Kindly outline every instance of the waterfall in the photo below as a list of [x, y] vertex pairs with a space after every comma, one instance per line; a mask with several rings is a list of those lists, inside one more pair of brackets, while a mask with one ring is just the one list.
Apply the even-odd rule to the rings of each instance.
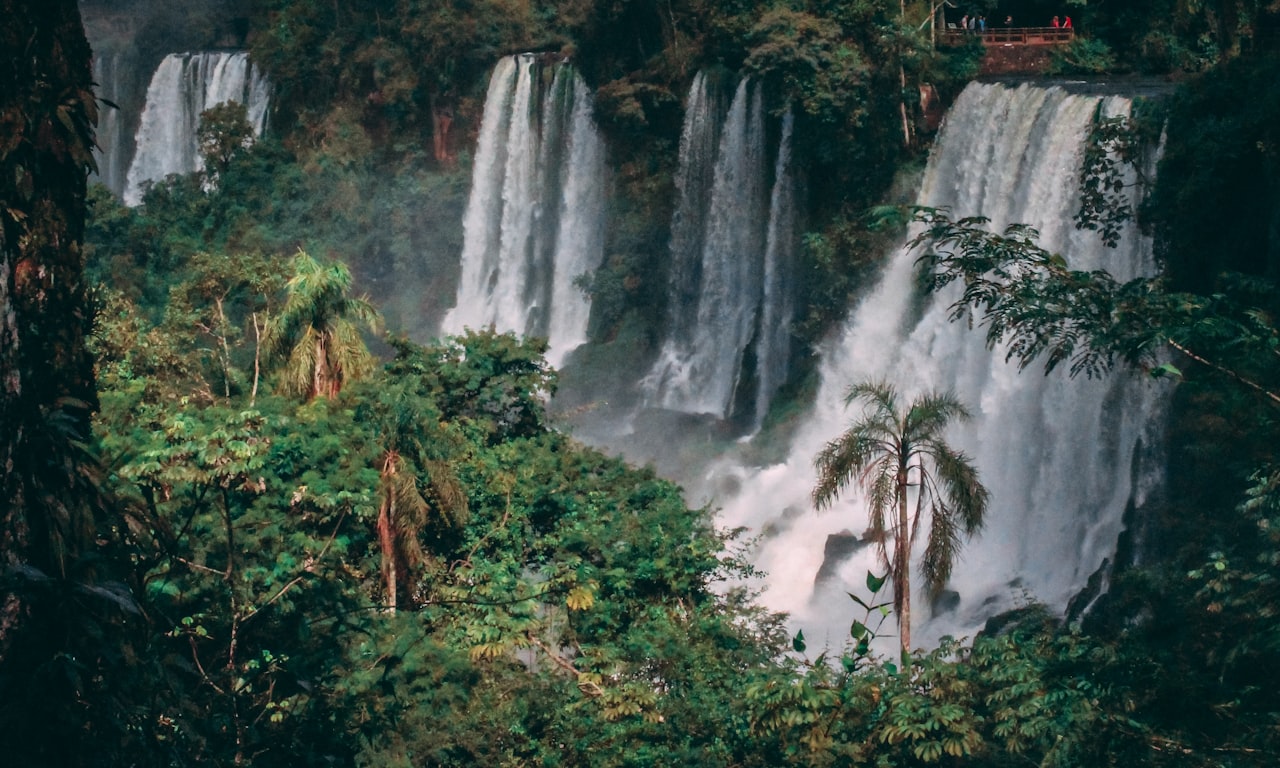
[[605, 210], [604, 170], [605, 166], [604, 144], [591, 119], [590, 93], [581, 78], [572, 79], [572, 111], [569, 116], [569, 153], [558, 221], [559, 227], [553, 259], [554, 270], [548, 335], [552, 342], [549, 358], [553, 365], [559, 365], [565, 353], [586, 342], [590, 304], [586, 293], [576, 282], [579, 277], [596, 269], [603, 253]]
[[[880, 278], [823, 351], [820, 390], [812, 412], [797, 433], [785, 463], [761, 469], [720, 468], [714, 482], [726, 489], [721, 523], [763, 533], [755, 563], [768, 574], [762, 601], [770, 608], [791, 611], [794, 623], [839, 645], [856, 608], [843, 592], [863, 593], [865, 571], [877, 570], [873, 549], [856, 541], [868, 525], [864, 502], [853, 488], [828, 511], [816, 514], [808, 498], [815, 481], [813, 457], [858, 415], [844, 408], [844, 392], [851, 383], [883, 379], [896, 386], [904, 402], [930, 389], [952, 390], [974, 415], [971, 421], [953, 427], [947, 438], [972, 458], [992, 496], [985, 529], [966, 543], [948, 585], [951, 601], [931, 612], [921, 593], [912, 636], [925, 645], [945, 634], [972, 635], [990, 616], [1033, 599], [1058, 612], [1114, 554], [1127, 504], [1139, 505], [1159, 482], [1160, 417], [1165, 400], [1158, 385], [1121, 369], [1100, 380], [1070, 379], [1062, 370], [1046, 377], [1036, 365], [1021, 373], [998, 350], [987, 351], [984, 334], [947, 319], [955, 291], [920, 298], [913, 254], [903, 250], [892, 257]], [[1073, 221], [1084, 142], [1096, 108], [1113, 115], [1128, 111], [1128, 100], [1069, 94], [1060, 88], [969, 84], [950, 112], [930, 156], [919, 196], [920, 205], [951, 208], [954, 216], [983, 215], [998, 229], [1015, 222], [1038, 228], [1041, 246], [1063, 255], [1075, 269], [1106, 268], [1121, 280], [1155, 271], [1150, 242], [1131, 226], [1115, 250], [1104, 247], [1095, 233], [1075, 230]], [[856, 553], [824, 564], [824, 551], [841, 541]]]
[[[649, 404], [672, 410], [729, 418], [745, 412], [756, 426], [780, 380], [789, 350], [790, 270], [794, 236], [794, 181], [790, 166], [791, 118], [785, 118], [774, 173], [773, 195], [767, 194], [766, 132], [761, 92], [747, 79], [740, 81], [725, 118], [717, 119], [719, 101], [707, 77], [699, 73], [690, 92], [682, 134], [678, 202], [672, 226], [672, 260], [667, 339], [655, 365], [642, 383]], [[754, 377], [756, 387], [749, 393], [741, 388]], [[754, 357], [754, 366], [747, 365], [748, 354]]]
[[136, 138], [136, 149], [133, 161], [129, 168], [123, 197], [127, 206], [141, 203], [144, 185], [172, 174], [190, 173], [202, 169], [198, 146], [199, 119], [201, 112], [218, 104], [233, 101], [245, 104], [249, 122], [258, 136], [264, 131], [269, 95], [268, 84], [260, 71], [250, 63], [246, 53], [211, 52], [188, 54], [171, 54], [162, 61], [151, 81]]
[[566, 355], [586, 340], [589, 301], [577, 281], [600, 265], [604, 244], [605, 157], [603, 141], [593, 123], [591, 97], [586, 85], [568, 64], [555, 64], [550, 86], [543, 89], [543, 62], [532, 54], [503, 58], [491, 73], [473, 169], [472, 187], [464, 219], [464, 242], [457, 302], [443, 320], [443, 331], [458, 334], [466, 328], [487, 328], [548, 337], [548, 363], [560, 366]]
[[[125, 140], [124, 119], [119, 108], [99, 103], [99, 119], [95, 137], [97, 146], [94, 153], [98, 166], [97, 179], [115, 194], [120, 195], [124, 190], [128, 148]], [[95, 53], [93, 64], [94, 81], [97, 85], [97, 97], [115, 105], [122, 105], [125, 90], [121, 81], [124, 68], [121, 64], [122, 55], [118, 52], [99, 52]]]
[[760, 326], [756, 351], [756, 372], [755, 427], [759, 427], [773, 396], [786, 377], [790, 359], [791, 320], [794, 313], [794, 265], [798, 235], [796, 214], [794, 169], [791, 160], [791, 140], [794, 118], [789, 110], [783, 117], [778, 155], [776, 160], [764, 257], [764, 291], [762, 299]]

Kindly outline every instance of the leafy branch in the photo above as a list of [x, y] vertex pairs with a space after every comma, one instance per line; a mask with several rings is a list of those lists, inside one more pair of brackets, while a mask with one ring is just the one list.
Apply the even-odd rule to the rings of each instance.
[[[919, 208], [915, 220], [924, 227], [907, 247], [922, 251], [917, 263], [925, 270], [927, 288], [937, 292], [956, 282], [962, 291], [950, 308], [950, 320], [985, 326], [988, 348], [1004, 345], [1005, 357], [1023, 369], [1042, 358], [1046, 374], [1065, 363], [1071, 375], [1102, 376], [1121, 363], [1145, 370], [1153, 376], [1182, 377], [1182, 371], [1166, 360], [1174, 352], [1280, 406], [1280, 367], [1277, 363], [1280, 335], [1269, 313], [1255, 305], [1269, 290], [1269, 285], [1253, 278], [1233, 277], [1226, 291], [1207, 295], [1169, 291], [1160, 277], [1140, 277], [1121, 283], [1105, 270], [1072, 270], [1064, 257], [1041, 248], [1034, 228], [1014, 224], [999, 233], [989, 231], [986, 217], [970, 217], [953, 220], [946, 209]], [[1202, 351], [1206, 349], [1217, 350], [1214, 360]]]

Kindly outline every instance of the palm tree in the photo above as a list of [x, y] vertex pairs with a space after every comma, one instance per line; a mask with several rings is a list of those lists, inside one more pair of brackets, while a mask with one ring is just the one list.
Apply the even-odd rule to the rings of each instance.
[[419, 532], [426, 524], [431, 508], [418, 489], [416, 478], [412, 473], [403, 471], [404, 460], [396, 450], [388, 450], [383, 455], [380, 469], [379, 510], [376, 526], [382, 559], [381, 569], [384, 582], [385, 598], [389, 612], [395, 613], [402, 584], [409, 572], [427, 559], [418, 538]]
[[[814, 459], [819, 478], [811, 496], [818, 510], [829, 506], [851, 482], [856, 482], [867, 495], [870, 517], [869, 536], [878, 543], [879, 553], [894, 584], [894, 607], [899, 625], [902, 651], [910, 652], [910, 557], [921, 528], [923, 513], [928, 512], [928, 539], [920, 564], [929, 593], [937, 595], [949, 578], [964, 535], [970, 536], [982, 527], [989, 494], [967, 456], [947, 445], [940, 435], [952, 420], [969, 418], [969, 413], [952, 394], [929, 393], [914, 399], [905, 411], [899, 409], [897, 393], [891, 384], [882, 382], [854, 384], [847, 392], [846, 406], [864, 400], [866, 408], [861, 418], [828, 445]], [[893, 556], [889, 558], [887, 539], [893, 538]], [[909, 505], [912, 494], [915, 498], [914, 514]]]
[[460, 525], [468, 516], [468, 501], [465, 489], [453, 468], [451, 452], [458, 448], [456, 436], [439, 422], [439, 413], [421, 408], [422, 402], [412, 394], [393, 387], [374, 403], [375, 423], [385, 449], [380, 457], [379, 510], [376, 523], [386, 604], [390, 613], [396, 613], [401, 592], [413, 595], [413, 574], [433, 559], [422, 547], [421, 536], [431, 528], [439, 529]]
[[341, 263], [322, 264], [300, 249], [293, 261], [293, 275], [286, 284], [287, 298], [279, 314], [267, 327], [267, 345], [272, 354], [286, 359], [282, 388], [288, 393], [302, 396], [308, 400], [321, 396], [332, 398], [349, 382], [371, 372], [375, 364], [360, 335], [357, 321], [376, 331], [379, 316], [367, 299], [350, 297], [351, 277], [349, 270]]

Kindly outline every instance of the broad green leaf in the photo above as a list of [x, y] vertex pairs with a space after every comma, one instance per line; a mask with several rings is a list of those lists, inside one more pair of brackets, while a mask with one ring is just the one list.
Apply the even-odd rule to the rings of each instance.
[[868, 629], [866, 625], [859, 621], [855, 620], [852, 623], [850, 631], [851, 637], [855, 640], [859, 640], [868, 634]]

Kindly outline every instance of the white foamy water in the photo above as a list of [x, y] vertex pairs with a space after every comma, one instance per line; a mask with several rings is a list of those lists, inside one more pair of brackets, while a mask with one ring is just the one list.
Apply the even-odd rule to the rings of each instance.
[[[828, 536], [845, 532], [860, 536], [867, 527], [866, 503], [854, 489], [825, 512], [815, 513], [808, 498], [816, 478], [811, 461], [825, 443], [839, 435], [858, 414], [843, 407], [849, 384], [880, 379], [893, 383], [904, 403], [925, 390], [952, 390], [975, 416], [949, 433], [950, 442], [971, 456], [992, 496], [985, 529], [966, 544], [948, 587], [959, 594], [958, 606], [932, 617], [924, 593], [913, 595], [913, 639], [917, 645], [933, 645], [942, 634], [972, 635], [990, 616], [1034, 598], [1059, 612], [1115, 551], [1126, 504], [1140, 504], [1160, 480], [1152, 446], [1158, 446], [1165, 387], [1120, 370], [1101, 380], [1070, 379], [1063, 370], [1046, 377], [1037, 364], [1020, 373], [999, 351], [987, 351], [983, 332], [947, 320], [955, 290], [921, 299], [912, 252], [894, 254], [876, 283], [823, 351], [820, 392], [784, 463], [758, 470], [721, 466], [712, 486], [734, 489], [719, 493], [720, 523], [764, 534], [754, 562], [768, 573], [763, 601], [768, 607], [792, 612], [794, 624], [816, 640], [842, 644], [856, 607], [843, 592], [863, 593], [866, 570], [883, 571], [869, 546], [833, 569], [834, 578], [814, 588]], [[918, 198], [921, 205], [951, 208], [954, 216], [984, 215], [996, 229], [1019, 222], [1039, 228], [1041, 246], [1064, 255], [1073, 269], [1106, 269], [1122, 280], [1154, 271], [1150, 242], [1131, 226], [1116, 249], [1105, 248], [1095, 233], [1076, 231], [1071, 220], [1078, 201], [1078, 174], [1090, 120], [1099, 104], [1108, 115], [1128, 111], [1127, 99], [1073, 95], [1056, 88], [970, 84], [954, 105], [933, 149]]]

